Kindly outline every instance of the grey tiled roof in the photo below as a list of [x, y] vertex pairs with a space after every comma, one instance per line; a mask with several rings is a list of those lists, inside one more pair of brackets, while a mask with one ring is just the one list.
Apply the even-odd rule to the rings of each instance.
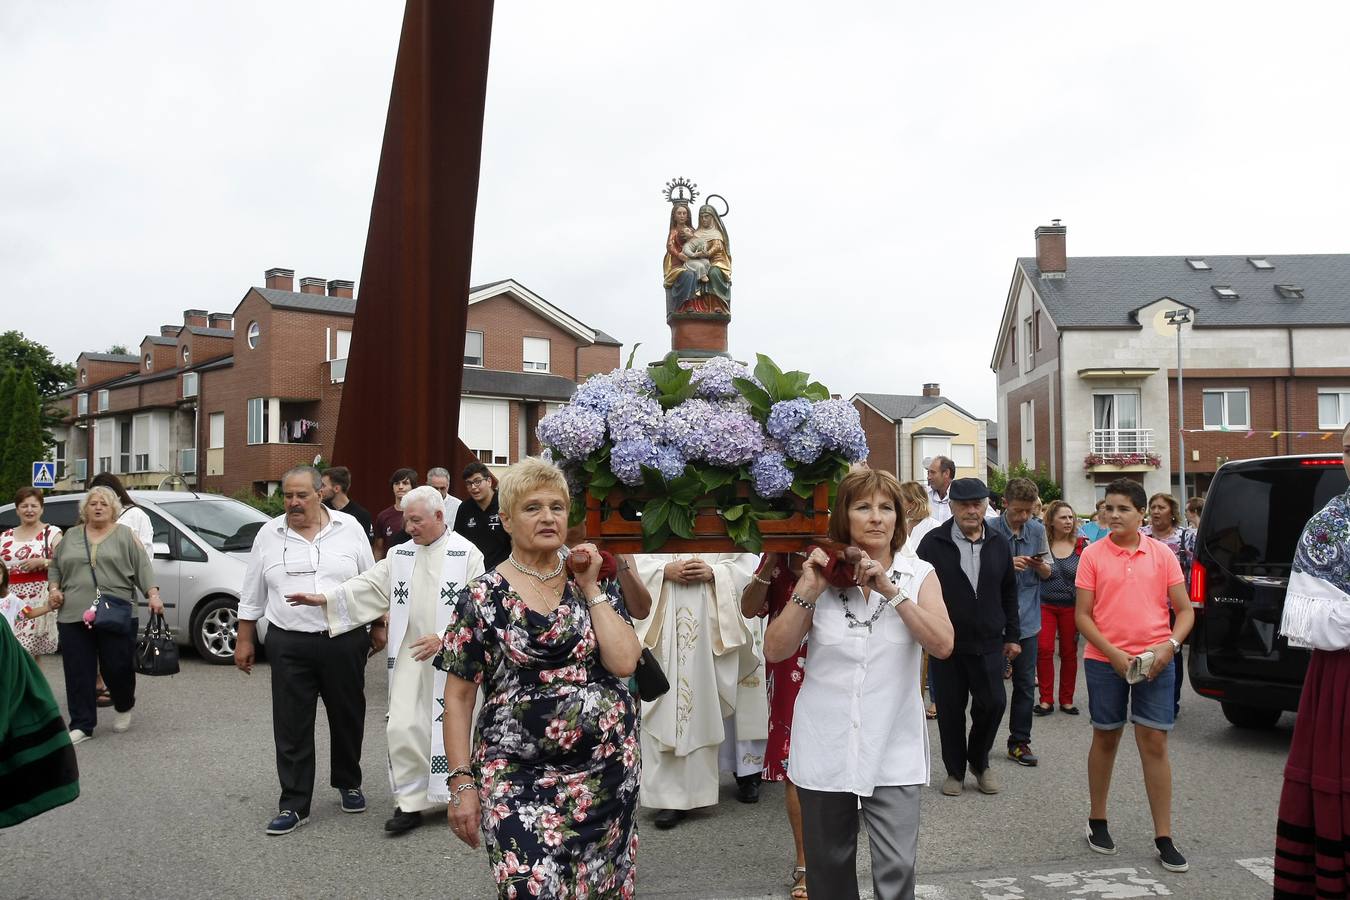
[[917, 437], [926, 436], [941, 436], [950, 437], [957, 436], [957, 433], [931, 426], [916, 430], [911, 435]]
[[[1035, 257], [1018, 258], [1018, 263], [1035, 286], [1056, 325], [1061, 328], [1137, 327], [1130, 313], [1165, 296], [1196, 310], [1196, 327], [1264, 327], [1345, 325], [1350, 322], [1350, 254], [1250, 255], [1268, 260], [1275, 268], [1261, 271], [1253, 267], [1246, 256], [1210, 256], [1194, 254], [1185, 256], [1111, 257], [1069, 257], [1065, 278], [1041, 278]], [[1303, 289], [1303, 299], [1283, 299], [1274, 286], [1289, 284]], [[1235, 300], [1220, 299], [1212, 289], [1220, 285], [1231, 286], [1240, 296]], [[1212, 269], [1195, 272], [1186, 260], [1194, 258], [1204, 259]]]
[[941, 396], [935, 397], [920, 395], [897, 395], [866, 393], [860, 393], [856, 395], [890, 419], [897, 422], [906, 418], [912, 418], [927, 412], [940, 405], [945, 404], [974, 419], [979, 419], [951, 401]]
[[87, 352], [82, 355], [87, 359], [93, 361], [101, 361], [139, 364], [140, 360], [139, 355], [114, 354]]
[[599, 329], [593, 329], [595, 336], [595, 343], [600, 344], [618, 346], [622, 346], [622, 342], [618, 339]]
[[354, 315], [357, 300], [348, 298], [332, 297], [321, 294], [311, 294], [256, 287], [255, 291], [274, 307], [306, 311]]
[[152, 344], [162, 346], [175, 346], [177, 343], [177, 338], [159, 335], [149, 335], [145, 338]]
[[539, 373], [514, 372], [464, 367], [462, 389], [464, 393], [558, 401], [566, 401], [571, 397], [577, 386], [575, 382], [562, 376]]
[[233, 330], [229, 329], [195, 326], [189, 326], [187, 330], [194, 335], [213, 337], [233, 338], [234, 334]]

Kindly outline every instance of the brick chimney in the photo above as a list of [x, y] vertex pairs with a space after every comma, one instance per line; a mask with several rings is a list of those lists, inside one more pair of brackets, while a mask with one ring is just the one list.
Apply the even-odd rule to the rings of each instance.
[[209, 323], [209, 327], [229, 330], [233, 330], [233, 315], [225, 313], [211, 313], [208, 318]]
[[176, 338], [181, 332], [181, 326], [175, 325], [161, 325], [160, 334], [163, 337], [172, 337]]
[[1037, 265], [1042, 277], [1063, 277], [1066, 272], [1067, 263], [1066, 248], [1066, 227], [1061, 224], [1061, 219], [1053, 219], [1051, 225], [1036, 227], [1035, 232]]
[[321, 295], [325, 294], [326, 281], [322, 278], [316, 277], [305, 277], [300, 280], [300, 292], [306, 294], [316, 294]]
[[941, 395], [939, 383], [923, 383], [922, 395], [925, 397], [938, 397]]
[[194, 309], [183, 310], [183, 322], [185, 327], [208, 327], [208, 315], [206, 310]]
[[294, 292], [294, 270], [283, 268], [271, 268], [265, 272], [265, 284], [267, 288], [291, 292]]
[[349, 280], [331, 280], [327, 282], [327, 291], [329, 296], [333, 297], [348, 298], [353, 298], [354, 282]]

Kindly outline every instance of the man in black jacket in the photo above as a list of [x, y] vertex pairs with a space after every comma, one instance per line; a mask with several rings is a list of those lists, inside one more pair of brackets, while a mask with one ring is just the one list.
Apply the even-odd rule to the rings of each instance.
[[[953, 480], [949, 490], [953, 519], [929, 531], [918, 547], [918, 556], [935, 567], [955, 632], [954, 653], [947, 659], [929, 658], [929, 686], [937, 707], [943, 762], [948, 774], [941, 791], [947, 796], [961, 794], [967, 767], [975, 774], [980, 792], [996, 794], [1000, 787], [989, 765], [989, 755], [1007, 703], [1002, 677], [1004, 663], [1020, 653], [1017, 587], [1009, 543], [986, 529], [984, 519], [990, 491], [977, 477]], [[970, 702], [972, 723], [966, 735], [965, 708]]]

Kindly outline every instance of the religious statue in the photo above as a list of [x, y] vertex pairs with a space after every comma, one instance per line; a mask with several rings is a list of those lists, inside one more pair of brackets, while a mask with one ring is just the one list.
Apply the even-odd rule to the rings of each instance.
[[[732, 263], [729, 240], [723, 221], [728, 209], [725, 199], [713, 193], [698, 210], [696, 222], [692, 213], [693, 205], [698, 196], [697, 186], [681, 177], [666, 184], [665, 197], [672, 205], [663, 266], [663, 279], [668, 317], [679, 314], [698, 314], [729, 317]], [[715, 198], [723, 201], [723, 210], [720, 214], [711, 202]]]

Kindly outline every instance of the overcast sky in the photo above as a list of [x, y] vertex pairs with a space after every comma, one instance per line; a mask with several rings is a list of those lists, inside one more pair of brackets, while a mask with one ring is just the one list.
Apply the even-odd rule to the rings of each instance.
[[[1016, 256], [1033, 253], [1033, 227], [1063, 218], [1071, 255], [1346, 252], [1347, 17], [1343, 4], [1173, 3], [570, 3], [499, 0], [496, 7], [472, 280], [511, 278], [654, 360], [670, 347], [659, 271], [668, 213], [660, 189], [677, 174], [727, 198], [734, 267], [731, 349], [742, 360], [764, 351], [785, 367], [806, 368], [836, 392], [918, 393], [926, 380], [975, 414], [995, 416], [991, 349]], [[0, 328], [19, 328], [63, 357], [138, 341], [191, 306], [229, 312], [269, 266], [287, 266], [299, 276], [358, 279], [403, 7], [397, 0], [196, 3], [3, 0], [0, 24]]]

